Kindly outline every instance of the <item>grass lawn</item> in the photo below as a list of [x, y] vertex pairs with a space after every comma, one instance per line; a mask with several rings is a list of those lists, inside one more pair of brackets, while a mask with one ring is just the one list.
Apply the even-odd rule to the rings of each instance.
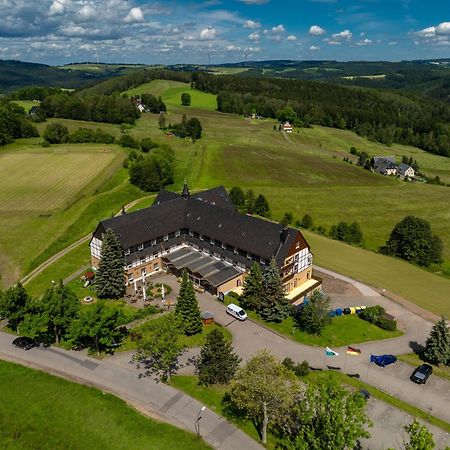
[[[226, 418], [237, 426], [248, 435], [260, 443], [259, 435], [254, 425], [249, 419], [240, 419], [232, 417], [226, 414], [224, 406], [222, 402], [224, 396], [229, 390], [229, 386], [220, 385], [207, 387], [199, 385], [197, 376], [173, 375], [169, 384], [203, 403], [210, 410]], [[277, 440], [268, 432], [266, 449], [275, 449]]]
[[14, 103], [24, 108], [27, 113], [28, 113], [31, 108], [31, 107], [40, 105], [38, 104], [40, 103], [36, 101], [24, 100], [15, 100]]
[[384, 330], [368, 322], [361, 319], [354, 315], [341, 316], [333, 318], [332, 323], [324, 329], [321, 336], [314, 336], [299, 330], [295, 325], [292, 315], [280, 323], [272, 323], [263, 321], [253, 312], [249, 312], [249, 317], [282, 334], [296, 341], [307, 345], [318, 346], [331, 346], [338, 347], [366, 342], [392, 338], [400, 336], [404, 333], [399, 330], [392, 332]]
[[92, 388], [80, 385], [34, 370], [6, 362], [0, 361], [0, 423], [2, 448], [21, 449], [67, 449], [80, 450], [115, 449], [119, 450], [145, 448], [155, 450], [178, 450], [182, 441], [184, 450], [210, 448], [203, 441], [199, 441], [196, 436], [170, 425], [146, 418], [117, 397]]
[[354, 278], [358, 280], [380, 288], [384, 288], [399, 295], [436, 314], [450, 317], [450, 304], [449, 299], [450, 279], [433, 274], [401, 260], [374, 253], [333, 240], [304, 230], [305, 236], [314, 252], [316, 264]]
[[[90, 250], [87, 242], [85, 242], [74, 248], [61, 258], [49, 266], [29, 282], [25, 284], [27, 291], [33, 296], [40, 296], [47, 288], [51, 286], [52, 281], [63, 280], [80, 269], [90, 264]], [[84, 296], [93, 294], [85, 294]], [[81, 294], [78, 291], [77, 294]]]
[[[425, 362], [419, 358], [421, 357], [413, 353], [409, 353], [411, 354], [399, 355], [398, 359], [409, 364], [414, 367], [417, 367]], [[433, 374], [441, 377], [450, 381], [450, 367], [448, 366], [441, 365], [439, 366], [432, 365], [433, 369]]]

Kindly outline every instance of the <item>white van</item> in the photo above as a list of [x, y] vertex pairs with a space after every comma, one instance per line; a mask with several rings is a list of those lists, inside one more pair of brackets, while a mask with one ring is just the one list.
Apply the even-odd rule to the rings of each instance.
[[243, 309], [236, 305], [232, 303], [228, 305], [226, 309], [226, 313], [236, 318], [241, 321], [243, 321], [247, 319], [247, 315]]

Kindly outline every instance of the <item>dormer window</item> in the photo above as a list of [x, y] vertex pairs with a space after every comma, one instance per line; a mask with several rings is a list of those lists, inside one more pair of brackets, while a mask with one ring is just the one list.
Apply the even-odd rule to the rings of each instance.
[[204, 239], [203, 235], [200, 234], [199, 237], [199, 238], [202, 242]]
[[210, 243], [211, 245], [215, 245], [215, 243], [214, 239], [210, 239]]
[[222, 249], [226, 250], [226, 244], [224, 243], [223, 242], [221, 246], [222, 248]]
[[179, 237], [181, 233], [180, 231], [176, 231], [175, 234], [176, 237]]
[[238, 249], [236, 248], [234, 248], [234, 253], [237, 254], [238, 254]]
[[193, 231], [191, 229], [189, 232], [189, 236], [193, 237], [194, 235]]
[[247, 253], [247, 259], [252, 259], [252, 257], [250, 253]]
[[152, 246], [156, 245], [156, 239], [152, 239], [154, 240], [151, 240], [151, 244]]
[[130, 249], [128, 249], [130, 248], [126, 249], [124, 253], [125, 253], [125, 256], [130, 255]]
[[139, 244], [138, 247], [138, 251], [140, 251], [144, 249], [144, 244]]
[[165, 235], [163, 239], [164, 241], [168, 241], [169, 237], [168, 235]]

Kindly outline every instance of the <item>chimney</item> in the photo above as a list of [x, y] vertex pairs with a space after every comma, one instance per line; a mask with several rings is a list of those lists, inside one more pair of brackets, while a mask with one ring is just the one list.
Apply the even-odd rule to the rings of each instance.
[[280, 235], [280, 241], [284, 244], [286, 241], [288, 237], [289, 231], [287, 227], [283, 227], [281, 232]]

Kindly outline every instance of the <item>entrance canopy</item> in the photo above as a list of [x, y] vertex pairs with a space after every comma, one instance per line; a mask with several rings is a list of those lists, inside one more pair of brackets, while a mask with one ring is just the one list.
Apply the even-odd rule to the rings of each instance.
[[232, 265], [195, 250], [189, 247], [182, 247], [164, 256], [167, 265], [172, 267], [179, 271], [186, 270], [193, 276], [215, 288], [233, 279], [242, 273]]

